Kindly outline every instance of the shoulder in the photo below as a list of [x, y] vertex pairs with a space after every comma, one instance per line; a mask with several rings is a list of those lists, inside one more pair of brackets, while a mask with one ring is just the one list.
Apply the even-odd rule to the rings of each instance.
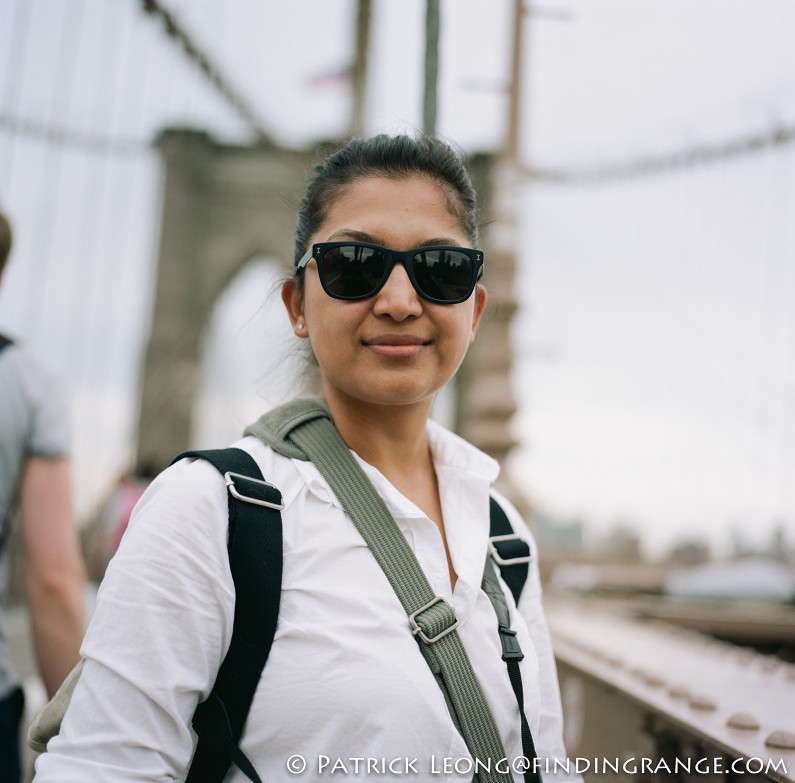
[[[208, 461], [200, 458], [186, 457], [175, 462], [156, 477], [143, 494], [138, 504], [137, 510], [140, 515], [153, 507], [157, 508], [159, 514], [171, 512], [180, 517], [188, 516], [194, 520], [203, 518], [208, 513], [226, 513], [228, 502], [228, 492], [224, 477], [220, 471]], [[282, 456], [253, 436], [247, 436], [232, 445], [246, 452], [255, 460], [265, 480], [278, 488], [286, 502], [288, 496], [298, 491], [299, 475], [291, 460]]]
[[13, 374], [21, 379], [51, 383], [57, 383], [57, 376], [23, 343], [12, 341], [0, 353], [0, 367], [5, 375]]
[[531, 544], [531, 552], [535, 553], [535, 538], [523, 516], [512, 502], [503, 494], [496, 489], [492, 487], [490, 494], [491, 498], [497, 503], [504, 512], [510, 523], [514, 533]]
[[30, 455], [46, 457], [63, 456], [68, 453], [70, 436], [68, 395], [61, 379], [47, 367], [25, 346], [15, 342], [0, 352], [0, 397], [3, 401], [4, 416], [24, 427], [28, 442], [26, 450]]

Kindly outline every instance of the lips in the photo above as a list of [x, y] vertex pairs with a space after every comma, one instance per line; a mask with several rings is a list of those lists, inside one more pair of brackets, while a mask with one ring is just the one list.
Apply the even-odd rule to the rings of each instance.
[[364, 345], [375, 353], [385, 356], [398, 357], [409, 357], [417, 355], [427, 345], [429, 341], [423, 339], [418, 336], [409, 334], [385, 334], [364, 340]]

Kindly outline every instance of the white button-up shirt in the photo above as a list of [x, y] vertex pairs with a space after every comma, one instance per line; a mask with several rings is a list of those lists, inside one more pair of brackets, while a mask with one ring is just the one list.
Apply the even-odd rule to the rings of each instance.
[[[240, 743], [264, 781], [336, 779], [438, 781], [471, 781], [473, 772], [469, 753], [449, 714], [443, 696], [411, 632], [405, 612], [366, 544], [314, 464], [280, 456], [253, 436], [237, 443], [256, 459], [265, 477], [283, 492], [284, 568], [278, 628]], [[184, 460], [161, 474], [142, 498], [100, 589], [97, 608], [82, 648], [86, 665], [60, 733], [37, 763], [37, 783], [167, 781], [183, 779], [194, 746], [189, 722], [198, 702], [207, 697], [231, 638], [235, 596], [226, 549], [227, 492], [220, 474], [206, 462]], [[414, 552], [434, 591], [455, 607], [461, 637], [501, 734], [509, 763], [522, 757], [518, 708], [502, 657], [494, 610], [481, 585], [489, 531], [489, 495], [499, 467], [492, 459], [432, 421], [428, 425], [450, 556], [458, 579], [452, 590], [442, 538], [435, 524], [373, 467], [359, 460]], [[526, 713], [540, 758], [563, 758], [560, 701], [552, 651], [542, 608], [537, 563], [533, 560], [518, 612], [508, 589], [503, 587], [524, 656], [521, 666]], [[514, 508], [501, 498], [516, 531], [533, 541]], [[227, 780], [242, 783], [246, 778], [234, 766]]]

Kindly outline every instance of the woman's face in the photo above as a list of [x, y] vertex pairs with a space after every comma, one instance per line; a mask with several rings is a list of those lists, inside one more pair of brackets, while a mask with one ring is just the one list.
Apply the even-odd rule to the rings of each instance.
[[[368, 300], [342, 301], [326, 295], [320, 284], [316, 262], [312, 259], [305, 269], [303, 292], [289, 279], [281, 292], [296, 335], [309, 339], [320, 368], [324, 395], [330, 401], [399, 405], [427, 402], [456, 373], [474, 336], [486, 302], [486, 290], [480, 285], [464, 303], [449, 305], [431, 303], [420, 297], [413, 287], [402, 264], [395, 265], [384, 287]], [[471, 246], [458, 218], [450, 212], [444, 192], [430, 178], [416, 176], [406, 179], [375, 177], [357, 179], [334, 201], [311, 243], [344, 240], [365, 241], [399, 251], [430, 245]]]

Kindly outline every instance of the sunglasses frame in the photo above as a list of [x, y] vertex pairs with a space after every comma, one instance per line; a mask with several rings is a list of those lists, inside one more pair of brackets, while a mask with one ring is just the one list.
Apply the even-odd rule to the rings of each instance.
[[[296, 274], [306, 267], [309, 261], [314, 258], [317, 264], [320, 282], [326, 294], [333, 298], [344, 301], [358, 301], [374, 297], [387, 282], [396, 263], [402, 264], [417, 294], [425, 300], [438, 304], [459, 304], [469, 299], [483, 273], [485, 256], [482, 250], [455, 246], [442, 246], [432, 245], [401, 251], [397, 251], [375, 244], [353, 241], [318, 242], [310, 246], [296, 267]], [[325, 253], [339, 247], [350, 247], [352, 246], [376, 250], [385, 253], [387, 258], [385, 269], [380, 281], [372, 291], [366, 294], [357, 296], [345, 296], [335, 293], [328, 288], [325, 280], [324, 263]], [[474, 266], [468, 292], [465, 296], [449, 300], [431, 296], [422, 291], [415, 277], [412, 260], [419, 253], [432, 250], [437, 251], [457, 251], [467, 256]]]

